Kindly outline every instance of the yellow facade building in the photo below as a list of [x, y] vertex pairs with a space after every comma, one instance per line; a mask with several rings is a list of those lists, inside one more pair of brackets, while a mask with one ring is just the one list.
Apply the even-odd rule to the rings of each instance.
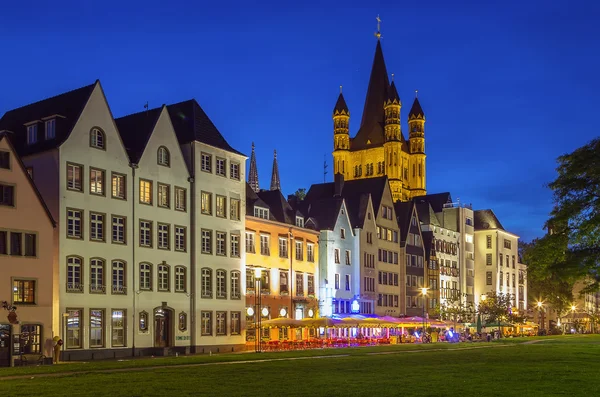
[[393, 77], [390, 85], [380, 41], [381, 34], [377, 33], [377, 45], [361, 121], [358, 131], [354, 137], [350, 138], [350, 113], [342, 92], [339, 96], [333, 112], [334, 132], [334, 174], [342, 173], [346, 181], [350, 180], [384, 176], [388, 177], [394, 201], [408, 201], [414, 197], [426, 195], [426, 164], [424, 126], [426, 117], [416, 96], [408, 116], [409, 139], [406, 140], [402, 131], [401, 118], [401, 103]]

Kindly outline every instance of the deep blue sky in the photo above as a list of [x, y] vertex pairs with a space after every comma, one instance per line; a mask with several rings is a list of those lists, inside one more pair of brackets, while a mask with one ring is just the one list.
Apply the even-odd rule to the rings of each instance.
[[554, 178], [555, 157], [582, 145], [597, 135], [600, 82], [600, 7], [591, 1], [503, 1], [493, 5], [478, 1], [396, 1], [332, 2], [138, 1], [66, 2], [4, 2], [1, 14], [0, 112], [100, 80], [115, 117], [143, 110], [146, 100], [154, 107], [195, 97], [233, 146], [249, 155], [252, 140], [256, 142], [261, 185], [269, 188], [273, 149], [277, 149], [284, 193], [323, 181], [323, 155], [331, 164], [332, 134], [331, 114], [341, 84], [351, 112], [351, 133], [357, 132], [375, 47], [376, 14], [382, 18], [382, 45], [389, 74], [393, 73], [403, 104], [402, 112], [403, 130], [416, 88], [426, 115], [427, 188], [430, 193], [446, 191], [477, 208], [493, 208], [506, 228], [528, 240], [543, 233], [541, 228], [551, 207], [551, 194], [543, 185]]

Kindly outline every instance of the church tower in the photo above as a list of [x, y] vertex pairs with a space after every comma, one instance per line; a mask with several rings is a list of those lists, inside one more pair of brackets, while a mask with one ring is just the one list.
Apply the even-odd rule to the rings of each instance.
[[334, 161], [334, 174], [342, 174], [346, 179], [348, 175], [349, 165], [349, 151], [350, 147], [349, 128], [349, 122], [350, 114], [346, 103], [342, 93], [342, 88], [340, 85], [340, 93], [333, 111], [334, 133], [334, 149], [333, 153]]
[[411, 159], [410, 181], [411, 193], [411, 197], [426, 195], [426, 164], [424, 127], [425, 121], [425, 116], [416, 94], [414, 102], [409, 113], [408, 121], [409, 125], [409, 135]]
[[277, 157], [277, 153], [275, 149], [274, 151], [274, 157], [272, 171], [272, 175], [271, 179], [270, 190], [281, 190], [279, 173], [278, 166]]
[[260, 189], [259, 187], [259, 183], [257, 167], [256, 161], [255, 148], [254, 142], [252, 142], [252, 148], [250, 164], [250, 168], [248, 176], [248, 183], [254, 192], [258, 193]]
[[392, 76], [392, 82], [388, 90], [388, 94], [384, 103], [385, 121], [384, 134], [385, 132], [384, 155], [385, 174], [388, 176], [391, 191], [394, 201], [399, 201], [402, 197], [402, 189], [401, 172], [402, 158], [401, 154], [402, 146], [402, 138], [400, 118], [401, 102]]

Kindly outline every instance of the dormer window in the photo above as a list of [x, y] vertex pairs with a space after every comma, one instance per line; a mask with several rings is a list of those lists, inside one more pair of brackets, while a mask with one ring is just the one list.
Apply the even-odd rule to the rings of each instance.
[[46, 120], [45, 125], [45, 136], [46, 140], [54, 139], [55, 137], [56, 120], [54, 119], [49, 119], [51, 120]]
[[255, 207], [254, 210], [254, 216], [260, 218], [265, 219], [269, 219], [269, 210], [265, 208], [259, 207]]
[[163, 146], [162, 146], [160, 147], [159, 147], [157, 155], [158, 159], [158, 164], [164, 166], [169, 167], [170, 165], [170, 154], [167, 148]]
[[103, 132], [99, 129], [97, 128], [93, 128], [90, 133], [90, 146], [99, 149], [105, 149], [105, 136]]
[[27, 127], [27, 144], [30, 145], [35, 144], [37, 141], [37, 124], [33, 124], [28, 126]]
[[300, 227], [304, 227], [304, 219], [302, 217], [298, 216], [296, 216], [296, 226]]

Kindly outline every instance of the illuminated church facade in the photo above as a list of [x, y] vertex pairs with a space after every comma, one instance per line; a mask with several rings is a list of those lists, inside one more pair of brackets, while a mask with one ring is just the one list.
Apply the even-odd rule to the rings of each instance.
[[426, 195], [426, 182], [425, 125], [425, 115], [416, 96], [408, 115], [408, 141], [403, 135], [401, 120], [401, 111], [402, 103], [399, 97], [393, 77], [390, 85], [380, 40], [381, 36], [378, 31], [376, 48], [360, 126], [354, 138], [350, 137], [350, 111], [341, 91], [333, 111], [334, 143], [333, 157], [335, 174], [342, 174], [345, 180], [351, 180], [387, 176], [394, 201], [408, 201], [415, 197]]

